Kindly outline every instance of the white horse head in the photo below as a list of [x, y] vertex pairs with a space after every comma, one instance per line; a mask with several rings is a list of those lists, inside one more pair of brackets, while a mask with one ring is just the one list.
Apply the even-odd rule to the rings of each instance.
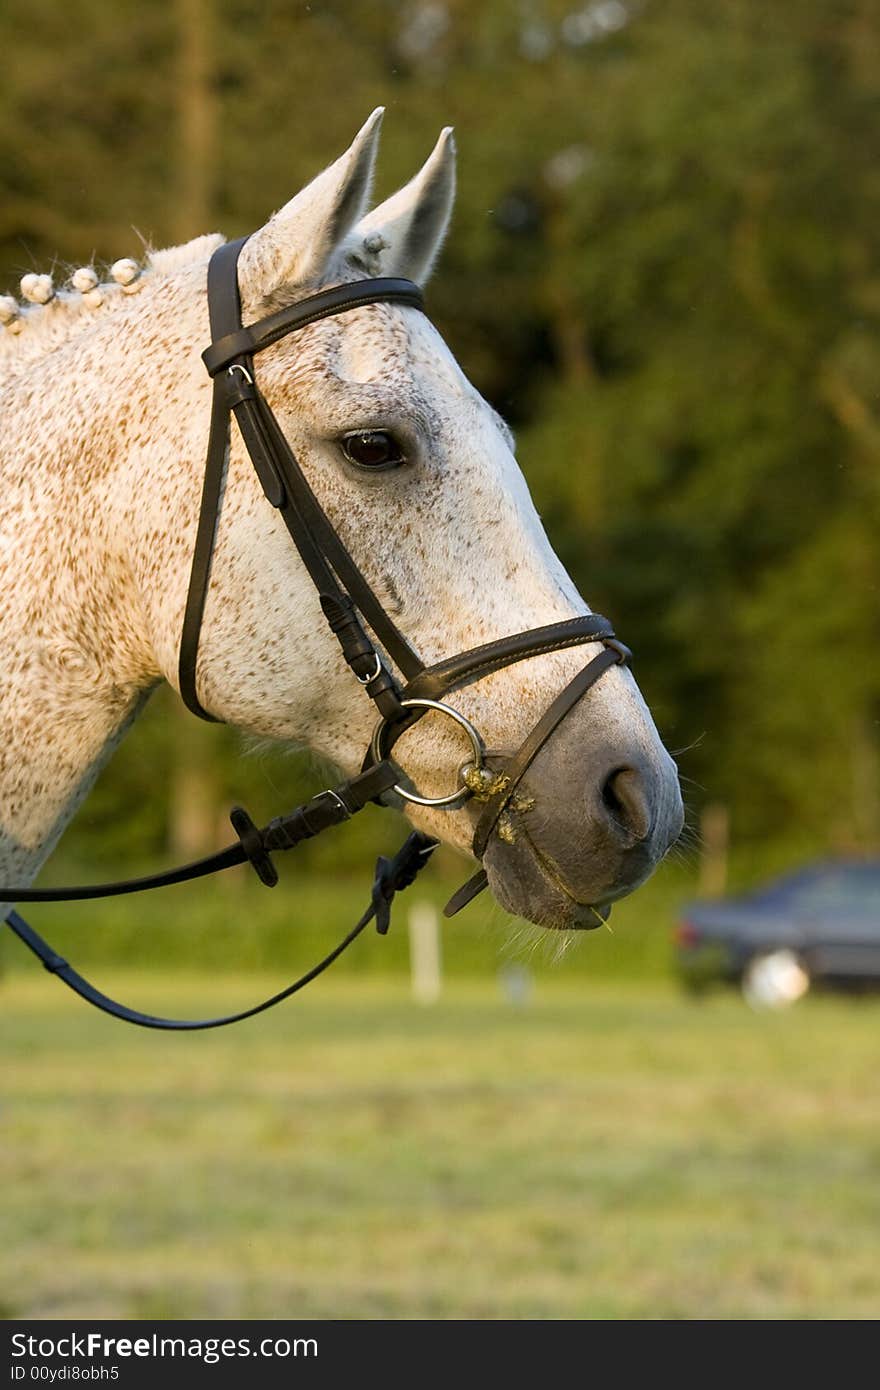
[[[80, 281], [85, 305], [50, 298], [41, 309], [4, 313], [14, 333], [2, 352], [11, 383], [3, 438], [18, 440], [1, 471], [19, 484], [1, 505], [10, 585], [18, 586], [2, 621], [12, 669], [0, 713], [4, 736], [17, 724], [17, 818], [9, 810], [9, 772], [5, 776], [8, 858], [33, 869], [142, 696], [162, 677], [174, 684], [210, 410], [210, 386], [198, 354], [207, 341], [206, 268], [216, 237], [153, 256], [150, 272], [111, 289]], [[323, 507], [394, 621], [428, 664], [491, 640], [589, 611], [549, 545], [517, 463], [509, 430], [467, 380], [430, 320], [413, 308], [374, 303], [312, 325], [263, 351], [257, 361], [258, 382]], [[509, 910], [551, 927], [595, 925], [593, 908], [629, 891], [646, 877], [681, 830], [677, 774], [628, 669], [614, 667], [584, 698], [533, 762], [506, 837], [493, 836], [484, 860], [494, 894]], [[323, 622], [318, 597], [279, 518], [266, 501], [235, 428], [199, 649], [199, 698], [216, 716], [252, 732], [306, 744], [352, 773], [361, 762], [376, 717]], [[248, 240], [239, 259], [239, 280], [245, 324], [329, 284], [380, 274], [427, 280], [446, 231], [454, 195], [454, 142], [446, 129], [421, 172], [395, 196], [367, 212], [381, 113], [376, 112], [347, 151]], [[558, 692], [599, 648], [552, 652], [505, 668], [448, 697], [497, 750], [514, 750]], [[445, 793], [466, 751], [448, 721], [428, 716], [399, 741], [393, 754], [412, 783], [430, 796]], [[409, 808], [416, 826], [466, 850], [476, 811], [467, 804], [455, 810]], [[54, 744], [50, 759], [39, 734], [49, 726]]]

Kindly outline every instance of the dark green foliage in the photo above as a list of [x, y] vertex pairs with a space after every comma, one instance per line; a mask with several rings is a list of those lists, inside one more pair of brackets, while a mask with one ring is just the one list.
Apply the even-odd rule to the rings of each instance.
[[[557, 0], [481, 4], [351, 0], [311, 5], [271, 3], [62, 4], [37, 0], [0, 17], [5, 76], [0, 125], [0, 260], [8, 286], [25, 268], [139, 251], [132, 224], [157, 245], [217, 226], [232, 235], [256, 224], [344, 147], [374, 104], [389, 106], [378, 193], [384, 195], [413, 173], [444, 123], [456, 124], [462, 160], [456, 224], [428, 302], [476, 383], [517, 426], [523, 465], [554, 541], [591, 604], [610, 614], [637, 654], [637, 673], [673, 748], [699, 743], [681, 759], [696, 804], [704, 795], [730, 803], [735, 839], [864, 848], [878, 841], [880, 437], [880, 26], [870, 0], [810, 0], [777, 8], [754, 0], [678, 0], [627, 5], [631, 21], [615, 29], [624, 9]], [[167, 700], [147, 715], [102, 781], [73, 833], [72, 850], [93, 863], [166, 848], [169, 770], [175, 763], [174, 718]], [[271, 815], [309, 781], [306, 771], [265, 754], [239, 762], [236, 738], [213, 730], [203, 745], [219, 805], [235, 791]], [[181, 35], [201, 13], [210, 79], [202, 95], [214, 130], [200, 147], [207, 162], [205, 225], [180, 227], [188, 181]], [[307, 865], [360, 864], [385, 836], [371, 826], [306, 853]]]

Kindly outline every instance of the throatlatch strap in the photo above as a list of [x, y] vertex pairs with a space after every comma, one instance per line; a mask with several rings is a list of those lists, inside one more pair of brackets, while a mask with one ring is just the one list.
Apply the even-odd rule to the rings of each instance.
[[[179, 651], [179, 684], [181, 697], [189, 710], [204, 720], [218, 722], [201, 704], [197, 691], [197, 664], [199, 640], [208, 588], [229, 448], [229, 408], [220, 379], [214, 379], [210, 430], [199, 516]], [[235, 265], [246, 237], [219, 247], [210, 261], [208, 271], [208, 302], [212, 336], [228, 331], [228, 324], [241, 322]]]
[[199, 639], [210, 578], [211, 564], [219, 515], [221, 494], [228, 454], [228, 410], [215, 389], [212, 405], [209, 444], [203, 484], [202, 497], [180, 644], [178, 677], [181, 697], [189, 710], [206, 721], [219, 722], [202, 705], [198, 698], [196, 676]]

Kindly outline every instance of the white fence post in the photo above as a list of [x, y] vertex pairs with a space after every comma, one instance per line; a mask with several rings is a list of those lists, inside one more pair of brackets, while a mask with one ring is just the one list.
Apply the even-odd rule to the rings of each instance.
[[414, 903], [409, 912], [408, 921], [412, 995], [421, 1004], [433, 1004], [439, 999], [442, 987], [440, 936], [438, 914], [432, 904], [423, 901]]

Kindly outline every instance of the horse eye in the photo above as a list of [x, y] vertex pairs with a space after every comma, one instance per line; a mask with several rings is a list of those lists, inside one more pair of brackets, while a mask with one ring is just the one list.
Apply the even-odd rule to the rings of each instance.
[[400, 446], [394, 436], [384, 431], [360, 431], [347, 434], [341, 442], [343, 452], [348, 460], [361, 468], [375, 470], [394, 468], [404, 462], [404, 457]]

